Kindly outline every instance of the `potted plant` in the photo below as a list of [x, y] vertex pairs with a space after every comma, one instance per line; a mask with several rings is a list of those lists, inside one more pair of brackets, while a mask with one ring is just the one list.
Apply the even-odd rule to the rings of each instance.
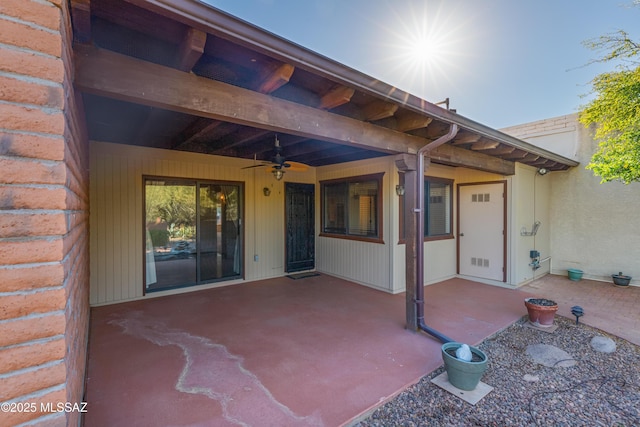
[[625, 275], [624, 276], [622, 272], [619, 272], [619, 274], [613, 274], [612, 277], [613, 281], [616, 286], [628, 286], [631, 280], [631, 276]]
[[544, 298], [525, 298], [525, 305], [527, 309], [530, 323], [539, 327], [551, 327], [553, 323], [558, 307], [557, 302]]
[[476, 388], [483, 374], [487, 368], [488, 359], [485, 353], [479, 349], [471, 346], [469, 348], [472, 354], [471, 362], [460, 359], [456, 356], [456, 350], [462, 346], [462, 343], [454, 342], [450, 342], [442, 345], [441, 351], [449, 382], [458, 389], [470, 391]]
[[579, 281], [581, 280], [583, 275], [583, 270], [571, 268], [567, 270], [569, 280], [575, 281]]

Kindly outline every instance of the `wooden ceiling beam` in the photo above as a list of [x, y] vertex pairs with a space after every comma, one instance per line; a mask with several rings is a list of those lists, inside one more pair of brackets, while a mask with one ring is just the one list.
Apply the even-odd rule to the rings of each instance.
[[74, 40], [79, 43], [89, 43], [91, 40], [91, 0], [71, 0], [71, 18], [73, 30]]
[[455, 138], [454, 139], [451, 143], [451, 144], [456, 145], [460, 145], [477, 143], [481, 139], [481, 135], [465, 132]]
[[271, 131], [249, 127], [240, 127], [240, 128], [225, 138], [226, 142], [218, 149], [212, 152], [212, 154], [234, 156], [237, 152], [239, 147], [256, 142], [265, 138], [272, 133]]
[[[182, 72], [171, 68], [125, 56], [114, 52], [89, 46], [80, 45], [75, 48], [75, 85], [78, 90], [97, 95], [221, 121], [336, 143], [389, 154], [402, 153], [414, 154], [429, 141], [423, 138], [335, 114], [217, 81]], [[456, 166], [464, 166], [509, 175], [514, 168], [513, 163], [479, 153], [445, 144], [431, 154], [435, 161]]]
[[206, 118], [198, 117], [186, 128], [181, 131], [176, 137], [172, 145], [172, 149], [181, 149], [181, 147], [185, 146], [205, 136], [224, 123], [224, 122], [217, 120], [213, 120]]
[[186, 73], [167, 67], [133, 58], [103, 49], [79, 45], [76, 51], [76, 85], [78, 89], [93, 94], [218, 120], [280, 132], [390, 153], [414, 152], [425, 143], [424, 139], [402, 133], [364, 122], [270, 96], [232, 85]]
[[325, 110], [329, 110], [336, 107], [350, 102], [351, 98], [355, 92], [354, 88], [350, 88], [343, 86], [337, 86], [321, 97], [320, 102], [318, 108]]
[[540, 158], [540, 156], [531, 153], [527, 153], [525, 156], [517, 160], [519, 161], [519, 162], [531, 165], [532, 164]]
[[206, 44], [207, 37], [207, 33], [193, 28], [188, 28], [182, 41], [179, 47], [176, 68], [182, 71], [190, 72], [202, 56], [204, 52], [204, 48]]
[[260, 78], [257, 86], [256, 91], [267, 94], [271, 93], [288, 83], [295, 69], [292, 65], [286, 63], [282, 63], [273, 70], [265, 69]]
[[453, 166], [459, 166], [486, 171], [503, 175], [515, 175], [515, 165], [513, 162], [490, 156], [482, 153], [476, 152], [453, 146], [447, 144], [443, 144], [429, 154], [433, 162]]
[[[362, 151], [359, 149], [354, 147], [344, 146], [334, 146], [331, 148], [319, 150], [312, 156], [312, 161], [308, 162], [313, 165], [317, 160], [317, 162], [321, 161], [325, 159], [334, 158]], [[285, 157], [293, 161], [300, 161], [304, 160], [305, 156], [301, 154], [297, 155], [293, 155], [288, 149]]]
[[286, 148], [286, 156], [289, 157], [301, 158], [304, 157], [315, 157], [315, 154], [335, 147], [333, 144], [322, 141], [310, 139], [297, 141]]
[[338, 156], [319, 160], [313, 162], [310, 166], [318, 167], [328, 165], [333, 165], [337, 163], [343, 163], [360, 160], [367, 159], [371, 159], [381, 157], [380, 153], [361, 151], [357, 151], [352, 153], [342, 154]]
[[548, 159], [541, 157], [538, 158], [538, 159], [534, 161], [529, 163], [529, 165], [533, 166], [538, 167], [546, 166], [549, 161]]
[[497, 148], [490, 150], [489, 150], [485, 153], [488, 154], [497, 156], [501, 156], [509, 154], [515, 151], [516, 149], [515, 147], [509, 146], [502, 144], [497, 147]]
[[369, 121], [374, 121], [384, 119], [393, 116], [399, 107], [398, 105], [386, 102], [371, 102], [362, 108], [362, 113], [364, 120]]
[[[115, 0], [101, 0], [94, 1], [91, 7], [91, 14], [95, 17], [103, 19], [116, 25], [142, 33], [174, 45], [183, 37], [185, 29], [185, 25], [168, 17], [150, 11], [129, 1]], [[78, 0], [81, 1], [90, 1], [88, 0]]]
[[[206, 43], [207, 35], [205, 32], [189, 27], [186, 31], [178, 50], [178, 56], [175, 64], [175, 68], [185, 72], [190, 72], [201, 57], [204, 51], [204, 47]], [[152, 108], [144, 121], [138, 128], [135, 139], [138, 141], [147, 141], [150, 133], [159, 121], [164, 119], [163, 118], [167, 111], [157, 108]], [[172, 146], [179, 147], [181, 143], [174, 141], [171, 144]]]
[[502, 158], [510, 160], [518, 160], [524, 158], [528, 153], [529, 152], [520, 149], [516, 149], [511, 152], [511, 153], [503, 155]]
[[401, 132], [407, 132], [418, 129], [425, 128], [429, 126], [433, 120], [432, 118], [409, 112], [397, 118], [396, 129]]
[[480, 151], [489, 150], [497, 148], [500, 144], [498, 141], [486, 141], [479, 140], [481, 141], [476, 142], [471, 145], [470, 149], [474, 151]]

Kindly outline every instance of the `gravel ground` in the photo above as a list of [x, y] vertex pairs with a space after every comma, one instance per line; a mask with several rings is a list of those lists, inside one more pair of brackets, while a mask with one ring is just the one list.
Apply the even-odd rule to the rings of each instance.
[[[429, 381], [444, 371], [443, 367], [422, 378], [419, 382], [379, 408], [357, 426], [562, 426], [640, 426], [640, 347], [599, 330], [556, 315], [555, 323], [558, 327], [554, 334], [525, 327], [525, 318], [486, 340], [478, 346], [489, 358], [488, 368], [481, 380], [495, 389], [475, 405], [468, 404]], [[527, 347], [536, 344], [553, 345], [569, 353], [577, 363], [569, 367], [563, 366], [571, 363], [559, 363], [552, 368], [536, 363], [526, 354]], [[616, 352], [604, 353], [593, 350], [590, 343], [594, 336], [610, 337], [616, 343]]]

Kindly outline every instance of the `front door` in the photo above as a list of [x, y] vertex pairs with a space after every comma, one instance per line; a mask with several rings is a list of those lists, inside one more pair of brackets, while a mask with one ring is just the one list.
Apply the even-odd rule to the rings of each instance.
[[464, 275], [493, 280], [506, 281], [505, 257], [506, 249], [505, 221], [506, 211], [506, 182], [463, 185], [458, 185], [458, 216], [459, 220], [458, 233], [458, 273]]
[[315, 228], [314, 205], [315, 193], [313, 184], [285, 183], [285, 244], [286, 255], [285, 268], [286, 272], [292, 272], [315, 269]]

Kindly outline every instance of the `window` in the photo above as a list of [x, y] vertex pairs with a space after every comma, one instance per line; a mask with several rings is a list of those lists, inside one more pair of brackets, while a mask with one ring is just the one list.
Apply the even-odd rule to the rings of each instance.
[[[424, 182], [424, 191], [425, 219], [424, 232], [425, 240], [429, 239], [433, 240], [440, 239], [453, 238], [452, 225], [452, 197], [453, 181], [441, 178], [425, 177]], [[400, 233], [403, 242], [405, 238], [404, 216], [405, 206], [405, 196], [399, 197], [400, 205]], [[404, 185], [404, 174], [400, 174], [400, 185]]]
[[352, 238], [362, 240], [380, 241], [382, 237], [381, 219], [382, 205], [382, 174], [376, 174], [329, 181], [321, 181], [322, 229], [322, 234], [337, 237]]

